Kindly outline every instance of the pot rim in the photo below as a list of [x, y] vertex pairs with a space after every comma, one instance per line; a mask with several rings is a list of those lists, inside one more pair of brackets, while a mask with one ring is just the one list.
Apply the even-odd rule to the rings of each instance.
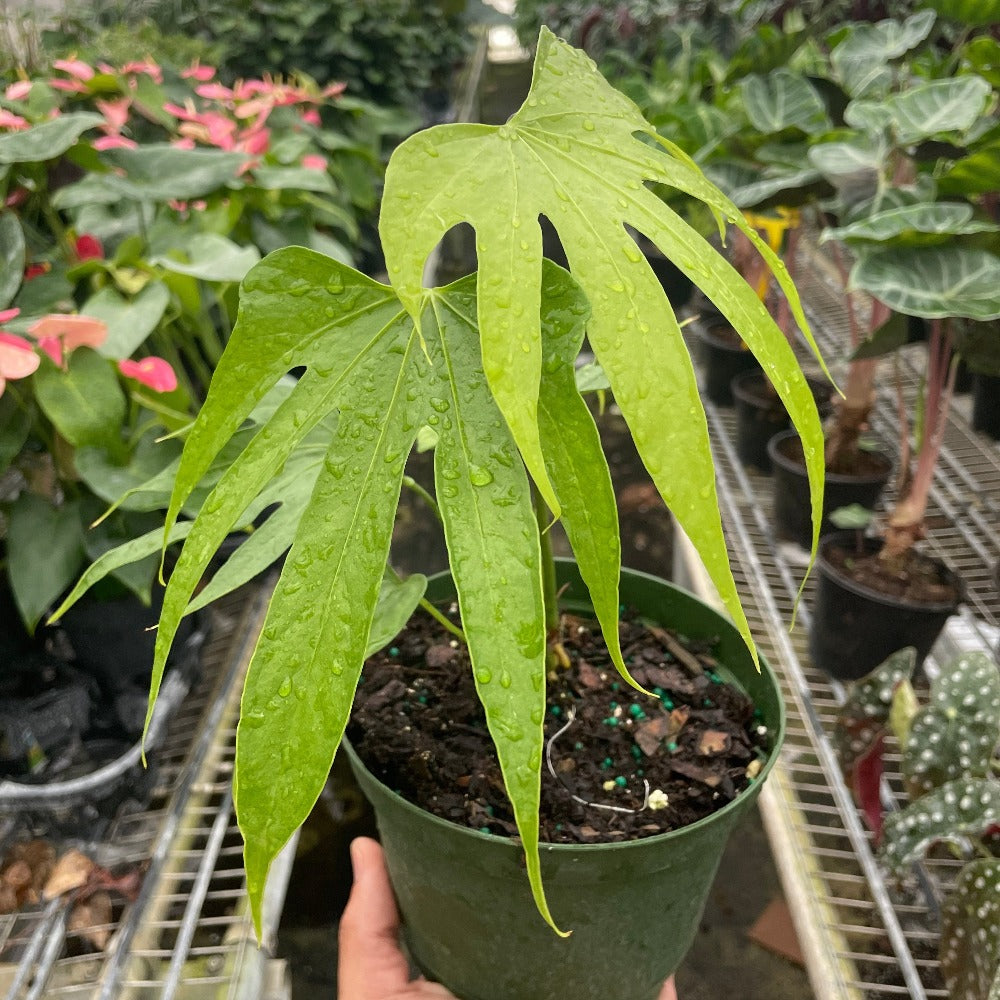
[[[772, 741], [770, 751], [759, 772], [747, 787], [722, 808], [694, 822], [670, 831], [634, 840], [592, 844], [554, 844], [539, 840], [539, 852], [570, 855], [577, 852], [596, 853], [644, 845], [654, 846], [698, 831], [744, 805], [748, 796], [755, 797], [776, 763], [783, 747], [786, 735], [786, 707], [780, 683], [771, 665], [758, 648], [761, 675], [773, 688], [778, 709], [776, 723], [766, 720]], [[387, 797], [435, 825], [504, 849], [523, 850], [520, 839], [482, 832], [442, 818], [411, 802], [391, 789], [362, 762], [345, 734], [340, 744], [346, 751], [353, 765], [362, 769]], [[729, 628], [736, 629], [730, 619], [703, 599], [682, 587], [649, 573], [622, 567], [621, 573], [667, 587], [702, 604]], [[731, 667], [721, 663], [738, 683], [742, 683]], [[574, 564], [574, 559], [556, 558], [557, 563]]]
[[[839, 485], [876, 483], [880, 481], [888, 481], [895, 463], [889, 453], [881, 448], [868, 453], [882, 459], [885, 464], [885, 474], [854, 475], [825, 472], [824, 477], [827, 484]], [[779, 432], [769, 439], [767, 446], [768, 454], [774, 464], [791, 473], [800, 475], [805, 479], [806, 473], [804, 464], [792, 460], [780, 450], [780, 445], [786, 441], [798, 437], [798, 432], [793, 429]]]
[[[959, 575], [942, 559], [917, 550], [923, 558], [933, 561], [941, 567], [948, 580], [955, 587], [958, 597], [953, 601], [942, 601], [926, 602], [900, 598], [861, 584], [839, 571], [826, 557], [826, 550], [838, 544], [852, 542], [855, 533], [849, 529], [826, 534], [820, 540], [817, 552], [816, 569], [831, 581], [851, 593], [893, 608], [907, 608], [934, 613], [947, 611], [953, 613], [965, 600], [965, 589]], [[884, 543], [883, 538], [867, 535], [862, 538], [866, 556], [878, 552]]]

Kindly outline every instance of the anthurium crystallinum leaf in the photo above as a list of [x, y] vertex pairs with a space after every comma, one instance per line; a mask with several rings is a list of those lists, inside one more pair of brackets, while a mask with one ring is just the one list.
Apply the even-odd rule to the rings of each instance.
[[625, 225], [629, 224], [651, 240], [714, 301], [762, 363], [799, 430], [813, 492], [813, 519], [818, 529], [822, 482], [822, 432], [813, 399], [788, 343], [755, 294], [710, 245], [646, 187], [647, 182], [670, 185], [704, 201], [721, 217], [744, 230], [773, 268], [806, 338], [813, 341], [788, 273], [736, 209], [675, 146], [664, 143], [632, 102], [609, 86], [586, 57], [542, 29], [531, 89], [523, 106], [504, 126], [448, 125], [416, 135], [397, 149], [388, 168], [380, 228], [390, 278], [411, 313], [419, 311], [424, 260], [444, 233], [459, 222], [475, 228], [479, 273], [478, 319], [487, 381], [534, 481], [556, 515], [561, 511], [546, 465], [537, 422], [543, 354], [539, 319], [542, 243], [538, 217], [545, 214], [559, 234], [573, 272], [594, 311], [587, 332], [645, 464], [669, 508], [697, 548], [727, 608], [750, 644], [749, 633], [730, 570], [722, 531], [706, 423], [693, 368], [672, 307]]

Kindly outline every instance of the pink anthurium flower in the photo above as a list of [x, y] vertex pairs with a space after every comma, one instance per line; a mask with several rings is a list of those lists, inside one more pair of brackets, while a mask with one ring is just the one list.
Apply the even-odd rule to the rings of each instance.
[[193, 79], [200, 82], [206, 82], [212, 79], [216, 72], [216, 68], [209, 66], [203, 66], [197, 61], [180, 73], [181, 77], [185, 79]]
[[39, 365], [39, 358], [32, 346], [28, 341], [18, 336], [0, 331], [0, 395], [3, 394], [7, 381], [24, 378], [33, 373]]
[[328, 164], [326, 158], [319, 154], [306, 154], [301, 161], [303, 167], [307, 169], [319, 171], [325, 171]]
[[232, 99], [234, 95], [232, 90], [217, 82], [205, 83], [195, 88], [195, 93], [204, 98], [210, 100], [218, 100], [223, 101]]
[[39, 348], [47, 354], [56, 365], [63, 366], [65, 355], [78, 347], [84, 346], [96, 348], [104, 342], [107, 336], [107, 326], [103, 321], [87, 316], [75, 314], [48, 314], [37, 321], [26, 331], [37, 341]]
[[71, 60], [57, 60], [53, 62], [53, 68], [65, 73], [81, 81], [87, 81], [93, 78], [95, 74], [95, 70], [88, 64], [80, 60], [75, 59]]
[[118, 132], [128, 121], [131, 101], [128, 97], [112, 101], [96, 100], [95, 105], [104, 117], [109, 129], [114, 132]]
[[345, 91], [347, 86], [346, 83], [341, 82], [331, 84], [322, 90], [321, 95], [324, 98], [336, 97], [341, 95]]
[[255, 128], [241, 133], [238, 149], [251, 155], [257, 155], [266, 152], [269, 146], [270, 132], [267, 128]]
[[321, 125], [321, 118], [317, 108], [310, 108], [301, 113], [301, 120], [306, 124], [317, 126]]
[[137, 147], [137, 142], [119, 134], [108, 134], [100, 137], [93, 141], [92, 145], [95, 150], [102, 151], [119, 148], [133, 149]]
[[[34, 372], [38, 367], [39, 359], [31, 343], [20, 337], [0, 330], [0, 395], [2, 395], [7, 381], [26, 377]], [[0, 325], [17, 316], [21, 310], [16, 308], [0, 311]]]
[[28, 96], [32, 88], [32, 81], [28, 80], [18, 80], [11, 84], [6, 88], [4, 96], [7, 100], [18, 101], [22, 100]]
[[47, 81], [49, 86], [55, 89], [71, 93], [76, 93], [85, 94], [89, 93], [87, 86], [82, 81], [74, 79], [53, 78]]
[[134, 379], [159, 393], [172, 392], [177, 386], [177, 377], [169, 362], [159, 357], [152, 356], [137, 360], [125, 359], [118, 362], [119, 371], [126, 377]]
[[28, 121], [21, 116], [15, 114], [5, 109], [0, 109], [0, 128], [7, 128], [15, 130], [22, 130], [30, 127]]
[[162, 71], [158, 64], [150, 59], [133, 61], [121, 67], [122, 74], [144, 74], [150, 76], [156, 84], [162, 83]]

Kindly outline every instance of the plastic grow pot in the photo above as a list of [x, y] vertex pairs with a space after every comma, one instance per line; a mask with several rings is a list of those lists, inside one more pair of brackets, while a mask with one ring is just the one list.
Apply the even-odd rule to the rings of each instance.
[[[541, 921], [531, 897], [518, 842], [453, 824], [413, 806], [376, 779], [347, 746], [360, 785], [373, 804], [412, 958], [425, 975], [446, 985], [461, 1000], [606, 1000], [610, 997], [653, 1000], [690, 947], [726, 842], [753, 802], [778, 753], [784, 733], [784, 710], [776, 677], [764, 661], [759, 674], [738, 632], [726, 618], [684, 590], [642, 573], [623, 570], [620, 599], [648, 620], [673, 627], [692, 637], [719, 637], [719, 673], [742, 686], [752, 699], [770, 733], [769, 756], [757, 778], [741, 795], [712, 815], [679, 830], [626, 843], [591, 845], [541, 845], [543, 881], [555, 921], [574, 933], [567, 939], [559, 938]], [[559, 584], [569, 584], [562, 604], [569, 612], [587, 609], [586, 591], [574, 563], [559, 561]], [[443, 574], [431, 580], [428, 593], [432, 601], [452, 595], [450, 576]]]

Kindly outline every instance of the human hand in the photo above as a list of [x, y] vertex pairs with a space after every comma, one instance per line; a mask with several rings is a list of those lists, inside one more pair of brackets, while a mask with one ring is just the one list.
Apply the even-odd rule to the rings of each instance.
[[[350, 844], [354, 874], [354, 884], [340, 923], [339, 939], [338, 1000], [456, 1000], [444, 986], [422, 979], [410, 981], [408, 963], [398, 945], [399, 919], [381, 846], [370, 838], [357, 838]], [[678, 1000], [672, 977], [665, 984], [657, 1000]]]
[[350, 844], [354, 881], [348, 902], [340, 922], [339, 933], [338, 1000], [456, 1000], [444, 986], [421, 979], [410, 982], [409, 965], [398, 945], [399, 919], [381, 846], [370, 838], [357, 838]]

